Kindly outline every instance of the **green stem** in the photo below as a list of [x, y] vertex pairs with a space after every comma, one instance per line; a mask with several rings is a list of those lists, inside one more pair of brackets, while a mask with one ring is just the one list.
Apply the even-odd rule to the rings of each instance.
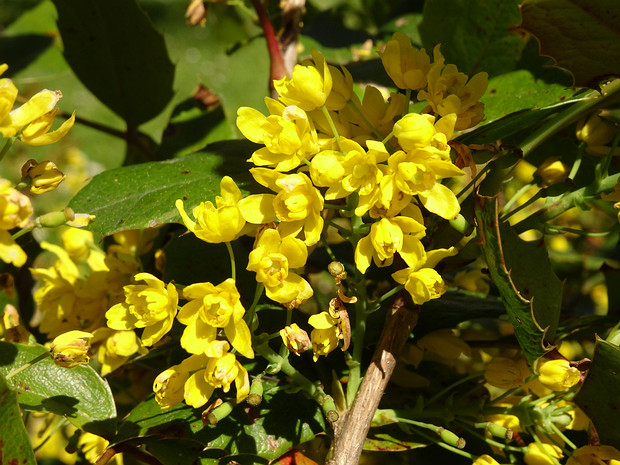
[[350, 100], [348, 102], [349, 107], [353, 109], [356, 114], [361, 118], [363, 122], [372, 133], [374, 137], [378, 139], [381, 137], [379, 132], [378, 131], [368, 120], [361, 110], [356, 104], [357, 103]]
[[585, 148], [585, 142], [581, 142], [578, 147], [577, 154], [575, 161], [568, 176], [568, 179], [573, 180], [577, 174], [582, 162]]
[[458, 421], [459, 425], [464, 429], [471, 434], [488, 443], [489, 445], [497, 447], [501, 449], [514, 451], [515, 452], [525, 453], [527, 450], [527, 448], [521, 447], [510, 446], [504, 443], [501, 443], [490, 438], [486, 437], [478, 432], [463, 421]]
[[231, 268], [231, 276], [233, 280], [236, 280], [236, 267], [234, 253], [232, 246], [230, 242], [225, 242], [230, 258]]
[[257, 284], [253, 301], [244, 318], [249, 327], [252, 328], [252, 324], [256, 310], [258, 302], [259, 301], [264, 289], [264, 283], [257, 283]]
[[589, 185], [574, 191], [552, 198], [548, 198], [544, 207], [517, 223], [513, 225], [513, 229], [518, 233], [532, 229], [540, 228], [544, 224], [569, 209], [584, 202], [598, 197], [600, 193], [612, 191], [620, 178], [620, 172], [607, 177], [599, 182], [595, 181]]
[[570, 447], [574, 450], [576, 450], [577, 446], [559, 429], [555, 423], [551, 422], [550, 421], [550, 426], [554, 433], [558, 436]]
[[282, 357], [269, 347], [267, 343], [257, 345], [254, 349], [256, 353], [263, 357], [270, 365], [278, 366], [283, 373], [292, 378], [294, 382], [321, 405], [324, 409], [327, 408], [326, 417], [331, 422], [336, 421], [338, 417], [337, 411], [330, 409], [333, 404], [333, 399], [325, 393], [321, 387], [307, 378], [293, 367], [287, 358]]
[[46, 351], [46, 352], [41, 354], [30, 361], [19, 367], [13, 369], [6, 375], [5, 379], [9, 379], [21, 372], [29, 368], [40, 361], [45, 359], [50, 356], [50, 353]]
[[350, 237], [352, 235], [352, 231], [330, 220], [329, 219], [328, 224], [328, 225], [333, 227], [341, 233], [341, 234], [345, 239]]
[[36, 228], [36, 226], [32, 226], [30, 227], [24, 228], [20, 230], [12, 235], [13, 240], [17, 240], [20, 237], [30, 232]]
[[534, 183], [528, 183], [523, 186], [509, 199], [500, 212], [501, 215], [505, 214], [519, 198], [527, 192], [531, 187], [535, 185]]
[[382, 303], [393, 296], [397, 293], [404, 288], [404, 284], [397, 286], [384, 294], [378, 299], [372, 303], [372, 306], [368, 309], [367, 313], [369, 314], [374, 312], [380, 309]]
[[467, 382], [473, 379], [478, 378], [482, 376], [484, 372], [477, 372], [465, 377], [458, 380], [452, 384], [442, 390], [431, 398], [426, 404], [429, 405], [433, 403], [458, 386]]
[[68, 423], [68, 421], [66, 417], [60, 417], [60, 419], [53, 428], [47, 435], [44, 440], [35, 447], [33, 448], [33, 452], [36, 452], [35, 453], [39, 450], [55, 435], [58, 430], [66, 424]]
[[478, 457], [472, 454], [458, 448], [450, 445], [431, 436], [427, 434], [422, 432], [419, 428], [416, 428], [416, 432], [425, 439], [434, 443], [441, 447], [446, 449], [454, 453], [465, 457], [473, 461]]
[[609, 152], [604, 159], [601, 164], [601, 180], [609, 175], [608, 174], [610, 164], [619, 142], [620, 142], [620, 132], [615, 135], [615, 136], [612, 142], [611, 148], [610, 148]]
[[457, 199], [459, 198], [467, 192], [485, 173], [490, 170], [493, 165], [494, 164], [490, 163], [486, 165], [485, 165], [467, 185], [457, 194], [456, 195]]
[[16, 137], [11, 137], [6, 139], [6, 142], [4, 146], [0, 152], [0, 162], [8, 152], [14, 143], [16, 139]]
[[607, 236], [615, 232], [611, 230], [610, 231], [590, 232], [566, 227], [562, 227], [550, 224], [545, 224], [545, 232], [549, 231], [557, 233], [566, 233], [573, 234], [581, 236], [596, 237], [602, 237]]
[[356, 278], [355, 282], [357, 291], [357, 301], [355, 304], [355, 326], [352, 343], [353, 347], [352, 359], [348, 363], [350, 370], [347, 385], [346, 398], [348, 407], [352, 404], [361, 383], [361, 365], [363, 352], [366, 327], [367, 309], [367, 293], [365, 276], [356, 270]]
[[596, 107], [607, 103], [620, 89], [620, 79], [616, 79], [603, 88], [602, 94], [598, 91], [592, 91], [587, 94], [582, 101], [577, 102], [548, 121], [535, 131], [520, 144], [524, 158], [545, 141], [565, 127], [578, 120]]
[[337, 143], [339, 149], [342, 153], [346, 153], [342, 150], [340, 143], [340, 137], [332, 118], [326, 106], [322, 106], [321, 109], [328, 122], [329, 126], [333, 133]]
[[540, 198], [541, 198], [544, 192], [543, 189], [541, 189], [529, 199], [525, 202], [513, 210], [507, 213], [501, 218], [501, 222], [504, 222], [517, 213], [528, 207]]

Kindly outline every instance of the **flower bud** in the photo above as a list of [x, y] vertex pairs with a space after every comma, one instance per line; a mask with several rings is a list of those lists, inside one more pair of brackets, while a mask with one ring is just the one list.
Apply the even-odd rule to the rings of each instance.
[[535, 442], [528, 444], [527, 451], [524, 456], [524, 460], [527, 465], [554, 465], [561, 458], [563, 454], [560, 448], [551, 444], [539, 444]]
[[299, 355], [310, 348], [310, 340], [306, 331], [300, 328], [297, 324], [294, 323], [280, 330], [280, 334], [284, 343], [289, 350], [297, 355]]
[[35, 222], [38, 227], [55, 228], [67, 224], [67, 220], [64, 212], [51, 212], [42, 215], [36, 218]]
[[504, 389], [509, 389], [522, 385], [527, 374], [522, 371], [518, 363], [510, 359], [502, 357], [496, 357], [489, 363], [485, 369], [484, 376], [486, 380], [490, 385]]
[[563, 182], [567, 179], [569, 172], [569, 167], [556, 158], [549, 158], [542, 163], [537, 169], [536, 173], [541, 179], [541, 186], [546, 187]]
[[490, 456], [486, 454], [483, 455], [478, 457], [472, 464], [473, 465], [499, 465], [497, 461]]
[[555, 360], [546, 361], [543, 365], [539, 367], [539, 381], [548, 388], [554, 391], [561, 391], [572, 387], [580, 381], [580, 374], [576, 367], [571, 367], [568, 360], [557, 359]]
[[51, 343], [50, 350], [53, 360], [57, 365], [68, 368], [74, 368], [81, 364], [88, 364], [90, 359], [88, 352], [90, 348], [90, 339], [94, 336], [90, 333], [76, 330], [73, 330], [62, 334], [56, 337]]
[[29, 190], [30, 193], [35, 194], [41, 194], [53, 190], [65, 179], [65, 175], [60, 171], [54, 163], [48, 160], [38, 163], [34, 160], [30, 159], [21, 167], [22, 180], [29, 179], [31, 184]]

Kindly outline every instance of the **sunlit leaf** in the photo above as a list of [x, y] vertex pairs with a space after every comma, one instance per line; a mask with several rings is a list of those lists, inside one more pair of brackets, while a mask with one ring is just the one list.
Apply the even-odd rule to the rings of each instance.
[[[86, 431], [106, 437], [111, 437], [115, 431], [116, 417], [116, 407], [108, 384], [90, 366], [80, 366], [70, 369], [57, 366], [49, 356], [8, 379], [9, 386], [18, 394], [19, 403], [22, 408], [29, 410], [48, 412], [67, 417], [70, 422]], [[13, 368], [20, 367], [48, 351], [45, 347], [38, 345], [25, 345], [0, 342], [0, 374], [7, 375]]]

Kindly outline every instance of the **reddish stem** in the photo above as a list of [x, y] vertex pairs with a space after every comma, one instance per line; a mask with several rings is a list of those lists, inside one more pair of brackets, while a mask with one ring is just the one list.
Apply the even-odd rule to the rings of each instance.
[[270, 70], [270, 89], [274, 91], [273, 81], [280, 79], [286, 75], [286, 70], [280, 49], [280, 45], [273, 28], [264, 5], [260, 0], [251, 0], [256, 11], [267, 42], [271, 65]]

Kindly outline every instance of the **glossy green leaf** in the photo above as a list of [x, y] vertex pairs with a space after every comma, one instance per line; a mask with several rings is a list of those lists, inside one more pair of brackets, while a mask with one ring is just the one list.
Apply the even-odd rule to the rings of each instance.
[[620, 76], [620, 4], [615, 0], [526, 0], [521, 6], [522, 22], [521, 27], [536, 37], [540, 44], [540, 53], [553, 58], [558, 66], [567, 70], [574, 76], [574, 85], [596, 87], [599, 81], [611, 75]]
[[[110, 437], [114, 434], [116, 423], [116, 410], [114, 400], [108, 384], [90, 366], [81, 366], [71, 369], [64, 368], [56, 365], [49, 356], [11, 377], [8, 381], [10, 386], [18, 393], [19, 403], [23, 409], [48, 412], [67, 417], [70, 422], [86, 431], [106, 437]], [[25, 345], [0, 342], [0, 374], [7, 375], [13, 368], [20, 367], [48, 351], [45, 347], [38, 345]]]
[[618, 422], [618, 411], [620, 407], [620, 347], [598, 338], [591, 365], [584, 382], [574, 400], [577, 405], [584, 410], [595, 426], [602, 444], [609, 445], [620, 449], [620, 430], [617, 426]]
[[152, 227], [166, 223], [182, 222], [174, 203], [178, 199], [184, 199], [186, 211], [190, 211], [193, 207], [206, 200], [214, 201], [216, 196], [220, 194], [220, 181], [223, 176], [228, 175], [234, 179], [242, 191], [246, 193], [252, 179], [249, 172], [250, 165], [246, 162], [256, 146], [249, 141], [224, 141], [211, 145], [203, 151], [176, 159], [129, 166], [107, 171], [94, 177], [92, 181], [73, 198], [69, 205], [75, 212], [94, 214], [97, 218], [88, 228], [105, 236], [122, 230]]
[[134, 0], [53, 0], [58, 12], [58, 26], [64, 45], [64, 56], [74, 72], [82, 82], [97, 98], [125, 120], [130, 127], [136, 127], [158, 115], [172, 98], [173, 90], [174, 67], [168, 56], [163, 36], [154, 29], [149, 19]]
[[478, 196], [476, 204], [476, 217], [480, 244], [492, 279], [498, 289], [514, 328], [515, 334], [527, 359], [531, 363], [550, 349], [559, 320], [562, 291], [562, 284], [553, 271], [545, 247], [538, 242], [526, 242], [521, 240], [509, 224], [498, 220], [497, 203], [495, 199]]
[[510, 29], [519, 22], [518, 0], [427, 0], [424, 5], [424, 14], [420, 29], [423, 44], [430, 55], [435, 45], [440, 44], [447, 63], [454, 63], [461, 72], [470, 75], [483, 71], [495, 76], [513, 70], [520, 57], [525, 44], [519, 36]]
[[28, 434], [23, 423], [16, 392], [10, 388], [4, 376], [0, 373], [0, 460], [3, 464], [28, 465], [36, 465], [34, 454], [29, 439]]
[[263, 403], [258, 409], [244, 410], [242, 406], [236, 407], [231, 414], [213, 427], [202, 425], [201, 409], [193, 409], [183, 403], [163, 411], [152, 396], [137, 406], [119, 426], [119, 432], [112, 442], [117, 443], [143, 436], [155, 436], [161, 438], [175, 438], [190, 439], [198, 442], [204, 446], [206, 451], [219, 449], [225, 451], [223, 455], [252, 454], [271, 460], [280, 456], [295, 446], [311, 439], [317, 434], [324, 431], [325, 426], [322, 413], [318, 405], [301, 394], [289, 394], [279, 391], [273, 395], [265, 394]]

